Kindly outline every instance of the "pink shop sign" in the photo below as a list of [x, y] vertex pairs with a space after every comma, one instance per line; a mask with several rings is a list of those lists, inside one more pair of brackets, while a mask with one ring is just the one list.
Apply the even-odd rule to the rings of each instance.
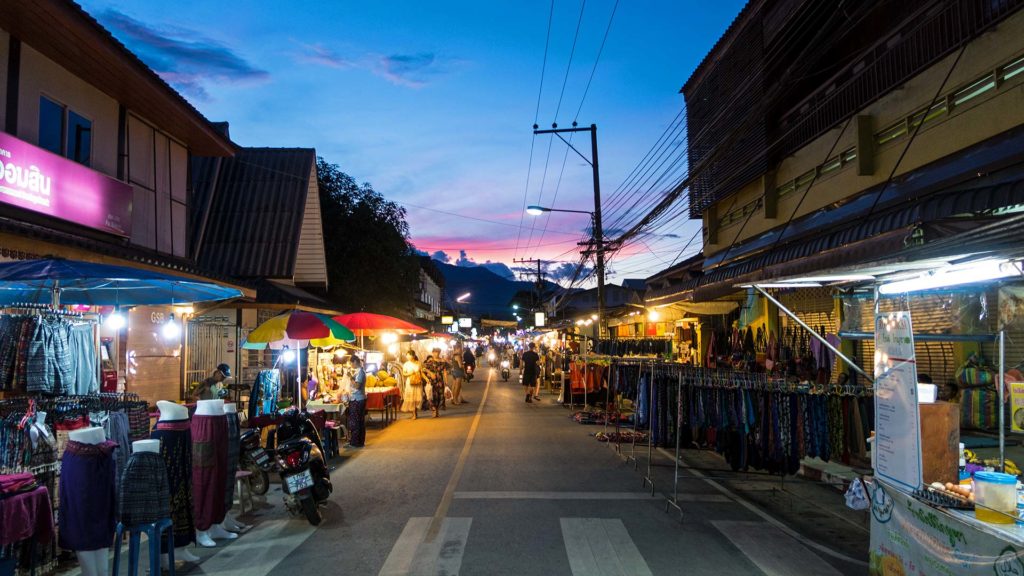
[[0, 131], [0, 202], [102, 231], [122, 236], [130, 236], [133, 191], [129, 185], [4, 133]]

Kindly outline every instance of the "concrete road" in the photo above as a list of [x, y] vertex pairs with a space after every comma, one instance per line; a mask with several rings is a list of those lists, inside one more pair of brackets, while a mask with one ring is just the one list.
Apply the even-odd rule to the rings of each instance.
[[[569, 412], [548, 396], [542, 403], [526, 404], [517, 384], [496, 381], [492, 370], [486, 383], [479, 377], [464, 392], [471, 403], [447, 409], [440, 418], [402, 419], [379, 432], [371, 431], [365, 449], [347, 452], [332, 475], [335, 491], [320, 527], [313, 529], [302, 518], [290, 518], [271, 493], [266, 506], [247, 518], [257, 526], [228, 546], [197, 552], [204, 560], [186, 573], [294, 576], [298, 574], [394, 575], [643, 575], [708, 574], [828, 575], [866, 573], [866, 531], [836, 514], [821, 513], [804, 523], [773, 513], [770, 500], [755, 504], [743, 494], [743, 478], [701, 480], [698, 471], [684, 471], [679, 499], [684, 513], [668, 512], [662, 492], [673, 490], [672, 455], [658, 453], [650, 471], [657, 493], [641, 480], [646, 470], [646, 449], [640, 450], [639, 469], [591, 436], [599, 427], [578, 425], [568, 418]], [[841, 495], [831, 493], [817, 507], [841, 506]], [[798, 490], [787, 496], [805, 505], [822, 494], [802, 496]]]

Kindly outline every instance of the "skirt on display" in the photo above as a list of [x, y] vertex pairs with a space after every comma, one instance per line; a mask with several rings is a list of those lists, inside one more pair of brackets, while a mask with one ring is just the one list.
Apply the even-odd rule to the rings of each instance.
[[[195, 542], [195, 526], [193, 514], [192, 477], [192, 440], [190, 423], [188, 419], [168, 421], [158, 421], [151, 435], [151, 439], [158, 439], [161, 445], [160, 453], [164, 460], [167, 473], [170, 496], [171, 517], [173, 524], [173, 547], [179, 548]], [[166, 537], [162, 543], [162, 550], [167, 553], [168, 545]]]
[[69, 440], [62, 458], [59, 486], [58, 544], [61, 548], [76, 551], [87, 551], [109, 548], [113, 541], [116, 522], [116, 491], [115, 476], [116, 466], [113, 453], [118, 444], [109, 440], [99, 444], [87, 444]]
[[192, 443], [192, 469], [193, 505], [195, 528], [200, 531], [206, 531], [213, 525], [221, 522], [225, 515], [225, 492], [227, 469], [227, 446], [228, 442], [227, 419], [224, 415], [215, 416], [195, 415], [191, 421]]
[[225, 503], [225, 511], [230, 510], [233, 505], [235, 482], [235, 475], [238, 470], [240, 450], [240, 419], [237, 413], [227, 413], [227, 467], [225, 476], [226, 480]]

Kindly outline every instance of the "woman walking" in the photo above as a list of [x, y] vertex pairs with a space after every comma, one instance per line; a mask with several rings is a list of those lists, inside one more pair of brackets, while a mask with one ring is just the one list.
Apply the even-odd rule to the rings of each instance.
[[355, 448], [362, 448], [365, 443], [365, 420], [366, 398], [365, 392], [366, 374], [360, 358], [356, 356], [350, 356], [350, 364], [353, 370], [352, 381], [352, 388], [350, 392], [350, 400], [348, 406], [348, 426], [349, 438], [348, 447]]
[[415, 351], [409, 350], [406, 356], [406, 361], [402, 367], [402, 371], [406, 384], [406, 388], [401, 411], [412, 413], [412, 419], [417, 419], [419, 406], [423, 399], [424, 383], [424, 379], [421, 372], [421, 365]]
[[449, 369], [449, 365], [441, 357], [441, 352], [440, 348], [434, 348], [431, 354], [424, 362], [422, 368], [425, 378], [427, 386], [427, 396], [429, 404], [435, 418], [439, 417], [439, 410], [443, 407], [445, 398], [444, 394], [445, 390], [445, 372]]

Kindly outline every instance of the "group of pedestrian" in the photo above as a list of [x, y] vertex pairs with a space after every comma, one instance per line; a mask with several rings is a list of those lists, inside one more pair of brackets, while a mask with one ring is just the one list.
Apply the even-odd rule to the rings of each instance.
[[[409, 350], [406, 354], [406, 362], [401, 366], [406, 385], [401, 411], [411, 413], [414, 420], [418, 418], [419, 411], [429, 409], [435, 419], [439, 416], [441, 411], [446, 409], [449, 402], [454, 406], [466, 403], [462, 396], [462, 389], [465, 382], [475, 370], [476, 358], [470, 350], [463, 352], [456, 348], [450, 362], [444, 358], [440, 348], [434, 348], [428, 357], [421, 361], [415, 351]], [[449, 375], [452, 381], [450, 389], [447, 384]]]

